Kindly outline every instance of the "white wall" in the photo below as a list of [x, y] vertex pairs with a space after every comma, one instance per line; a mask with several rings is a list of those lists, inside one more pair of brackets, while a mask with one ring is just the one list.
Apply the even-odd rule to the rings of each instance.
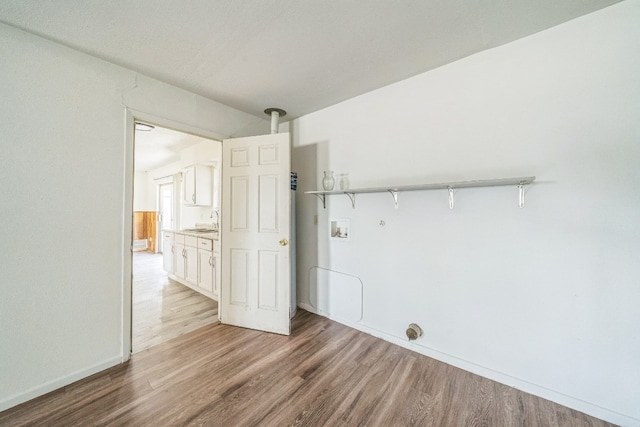
[[123, 344], [123, 293], [129, 265], [124, 260], [131, 227], [128, 210], [132, 208], [132, 146], [125, 144], [126, 108], [143, 119], [153, 118], [173, 127], [212, 137], [242, 136], [269, 132], [269, 122], [238, 111], [4, 25], [0, 24], [0, 131], [1, 138], [0, 180], [3, 184], [3, 201], [0, 205], [0, 266], [2, 285], [0, 304], [0, 410], [4, 409], [122, 361], [126, 356]]
[[153, 193], [153, 188], [150, 190], [149, 183], [150, 179], [146, 171], [136, 171], [134, 174], [134, 192], [133, 211], [152, 211], [156, 209], [155, 197], [154, 197], [149, 193]]
[[[401, 193], [397, 211], [389, 194], [357, 194], [355, 210], [346, 196], [331, 196], [325, 211], [315, 196], [300, 194], [297, 199], [298, 295], [300, 305], [330, 314], [348, 324], [455, 365], [620, 424], [640, 426], [640, 259], [640, 25], [640, 1], [624, 2], [541, 33], [468, 58], [292, 121], [294, 170], [299, 174], [299, 192], [320, 188], [323, 169], [350, 173], [352, 188], [536, 175], [536, 184], [528, 188], [524, 210], [517, 207], [517, 189], [504, 187], [458, 190], [454, 209], [449, 211], [447, 190]], [[333, 218], [351, 219], [351, 241], [329, 241], [328, 222]], [[411, 321], [420, 324], [427, 334], [410, 345], [403, 334]], [[363, 283], [363, 320], [359, 319], [358, 280], [312, 268], [316, 266], [358, 277]], [[326, 299], [324, 306], [309, 300], [309, 284]]]

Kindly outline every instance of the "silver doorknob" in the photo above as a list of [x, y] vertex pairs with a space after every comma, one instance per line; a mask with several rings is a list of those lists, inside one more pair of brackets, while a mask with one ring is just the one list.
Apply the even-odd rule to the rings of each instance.
[[279, 242], [281, 246], [284, 246], [288, 245], [289, 241], [285, 238], [284, 238], [279, 241]]

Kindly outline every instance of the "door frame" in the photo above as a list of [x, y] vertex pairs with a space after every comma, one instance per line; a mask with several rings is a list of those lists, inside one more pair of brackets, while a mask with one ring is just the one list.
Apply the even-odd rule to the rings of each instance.
[[157, 184], [157, 195], [158, 211], [157, 226], [156, 253], [164, 253], [164, 242], [162, 238], [162, 234], [164, 218], [165, 211], [162, 210], [162, 203], [163, 199], [162, 194], [163, 187], [171, 187], [171, 196], [172, 200], [171, 205], [171, 223], [172, 228], [176, 220], [174, 213], [174, 207], [175, 193], [174, 189], [175, 185], [174, 181], [172, 177], [170, 182], [161, 183]]
[[126, 362], [131, 358], [132, 350], [132, 308], [133, 254], [132, 249], [133, 227], [133, 210], [134, 190], [135, 124], [136, 120], [147, 122], [158, 126], [201, 137], [222, 142], [225, 136], [212, 131], [200, 128], [167, 118], [125, 107], [125, 160], [123, 196], [124, 200], [122, 239], [122, 304], [122, 361]]

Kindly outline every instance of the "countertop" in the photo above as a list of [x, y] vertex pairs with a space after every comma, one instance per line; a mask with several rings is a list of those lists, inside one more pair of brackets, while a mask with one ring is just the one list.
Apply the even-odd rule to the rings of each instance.
[[219, 240], [219, 235], [218, 231], [203, 231], [181, 230], [176, 230], [164, 229], [161, 231], [165, 232], [164, 231], [176, 233], [197, 237], [213, 240]]

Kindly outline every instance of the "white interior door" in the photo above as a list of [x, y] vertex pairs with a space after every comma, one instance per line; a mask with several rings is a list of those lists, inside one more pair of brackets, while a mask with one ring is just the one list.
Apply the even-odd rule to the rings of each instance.
[[288, 335], [290, 331], [289, 307], [290, 301], [290, 145], [289, 133], [276, 134], [223, 140], [222, 230], [221, 243], [222, 279], [219, 303], [220, 319], [222, 323]]

